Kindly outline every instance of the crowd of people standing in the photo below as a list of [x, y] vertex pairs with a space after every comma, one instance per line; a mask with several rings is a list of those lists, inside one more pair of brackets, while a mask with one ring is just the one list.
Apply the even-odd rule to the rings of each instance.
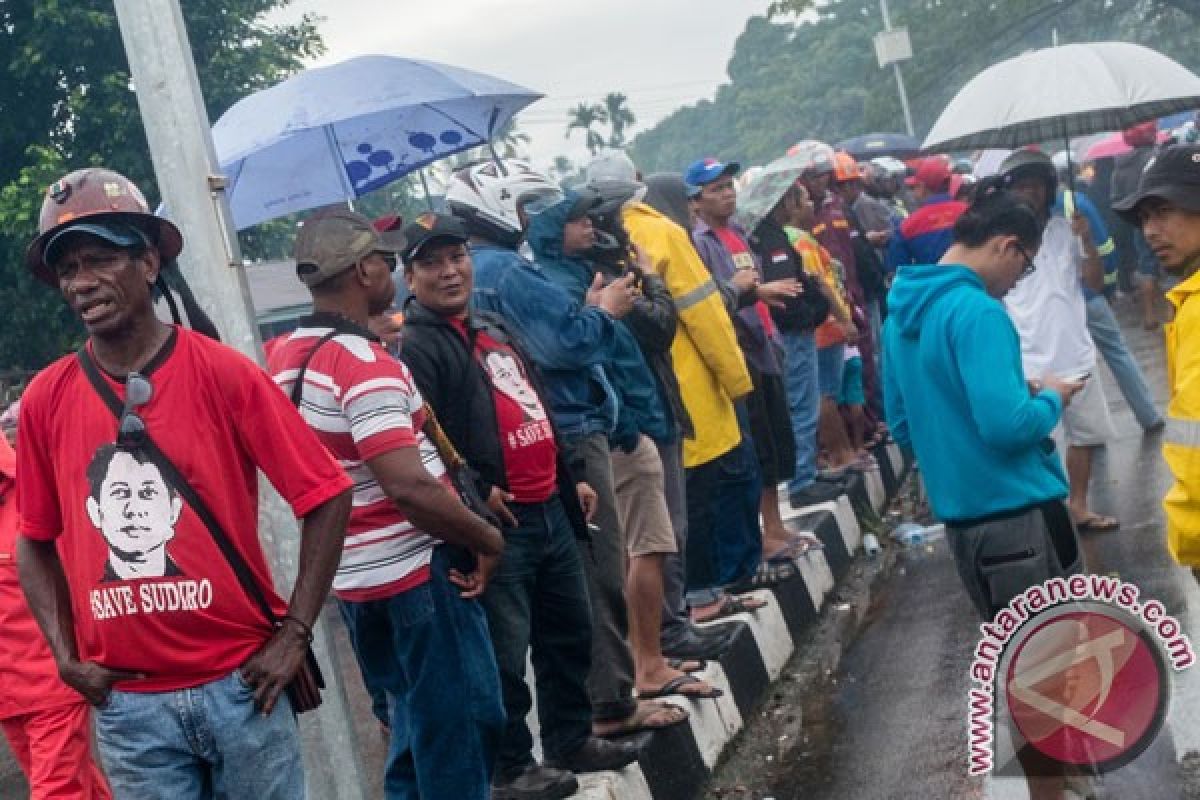
[[[738, 205], [740, 165], [704, 156], [679, 173], [644, 175], [623, 151], [604, 151], [588, 165], [586, 183], [565, 189], [521, 160], [487, 161], [455, 172], [441, 213], [373, 221], [345, 208], [323, 209], [305, 220], [295, 242], [296, 277], [311, 292], [313, 312], [267, 346], [267, 371], [216, 341], [212, 324], [179, 324], [164, 276], [184, 246], [179, 229], [150, 213], [136, 185], [104, 168], [75, 171], [49, 188], [27, 267], [63, 296], [87, 328], [88, 343], [39, 374], [22, 397], [15, 466], [0, 448], [0, 497], [18, 496], [21, 516], [0, 513], [0, 570], [18, 562], [25, 599], [0, 580], [5, 606], [45, 635], [23, 660], [54, 688], [29, 720], [0, 717], [35, 786], [72, 780], [73, 798], [193, 796], [303, 797], [296, 714], [319, 702], [319, 671], [308, 648], [321, 604], [332, 589], [389, 748], [384, 780], [387, 798], [534, 800], [569, 797], [580, 773], [623, 768], [638, 758], [637, 734], [683, 724], [693, 704], [723, 695], [699, 673], [744, 631], [736, 616], [765, 604], [749, 592], [787, 581], [819, 538], [788, 526], [785, 511], [837, 501], [858, 474], [880, 469], [873, 452], [891, 439], [916, 451], [973, 604], [985, 616], [1030, 582], [1082, 569], [1076, 534], [1119, 527], [1087, 505], [1092, 456], [1114, 433], [1096, 370], [1096, 349], [1144, 395], [1147, 391], [1106, 304], [1115, 258], [1103, 218], [1086, 196], [1063, 187], [1051, 159], [1031, 149], [1012, 153], [995, 174], [971, 185], [943, 158], [863, 163], [818, 141], [802, 141], [788, 151], [796, 170], [754, 215]], [[289, 601], [277, 593], [257, 533], [257, 470], [264, 472], [303, 523], [298, 573]], [[54, 758], [29, 745], [49, 714], [64, 717]], [[1162, 415], [1131, 400], [1146, 430], [1162, 429]], [[106, 781], [86, 751], [89, 726], [93, 726]], [[527, 721], [536, 693], [542, 761]], [[395, 325], [396, 280], [407, 286], [402, 325]], [[1051, 440], [1061, 421], [1065, 468]]]

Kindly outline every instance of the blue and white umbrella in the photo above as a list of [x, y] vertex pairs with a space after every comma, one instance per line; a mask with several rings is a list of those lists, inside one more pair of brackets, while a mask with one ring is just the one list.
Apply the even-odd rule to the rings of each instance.
[[229, 180], [227, 193], [238, 230], [284, 215], [357, 198], [438, 160], [488, 142], [519, 111], [544, 95], [478, 72], [428, 61], [373, 55], [304, 71], [277, 85], [244, 98], [222, 115], [212, 129], [217, 158]]

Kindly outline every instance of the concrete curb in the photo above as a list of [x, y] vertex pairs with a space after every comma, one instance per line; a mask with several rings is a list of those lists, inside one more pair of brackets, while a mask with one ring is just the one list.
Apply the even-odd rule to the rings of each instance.
[[[646, 736], [640, 760], [619, 773], [598, 773], [581, 777], [581, 790], [573, 796], [578, 800], [695, 800], [722, 754], [795, 652], [795, 641], [817, 621], [828, 600], [861, 548], [863, 531], [853, 510], [857, 501], [879, 512], [899, 489], [910, 466], [894, 443], [875, 449], [880, 471], [853, 476], [846, 493], [835, 501], [799, 510], [783, 507], [783, 518], [793, 529], [808, 531], [820, 538], [824, 549], [811, 550], [795, 561], [800, 573], [771, 589], [752, 593], [769, 604], [761, 610], [733, 617], [747, 625], [730, 650], [700, 674], [707, 682], [724, 690], [724, 696], [716, 700], [691, 700], [679, 696], [671, 700], [690, 711], [689, 723]], [[866, 609], [847, 610], [845, 624], [855, 628]]]

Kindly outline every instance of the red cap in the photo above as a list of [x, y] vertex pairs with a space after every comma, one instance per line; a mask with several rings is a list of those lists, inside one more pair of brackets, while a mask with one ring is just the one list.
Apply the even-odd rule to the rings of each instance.
[[1158, 140], [1157, 122], [1152, 120], [1122, 130], [1122, 140], [1131, 147], [1146, 147], [1155, 145]]
[[947, 187], [952, 174], [950, 167], [946, 160], [940, 157], [931, 157], [923, 160], [917, 168], [915, 175], [906, 179], [906, 183], [909, 187], [922, 186], [928, 191], [936, 193], [945, 191]]

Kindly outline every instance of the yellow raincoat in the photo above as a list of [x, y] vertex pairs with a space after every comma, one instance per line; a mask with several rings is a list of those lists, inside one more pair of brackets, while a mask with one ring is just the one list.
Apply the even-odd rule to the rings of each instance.
[[702, 465], [728, 452], [740, 442], [741, 435], [731, 401], [750, 393], [752, 385], [731, 321], [713, 279], [693, 247], [689, 233], [646, 203], [630, 203], [623, 211], [623, 222], [631, 238], [651, 259], [655, 271], [664, 281], [676, 304], [679, 322], [671, 353], [684, 404], [693, 423], [696, 437], [684, 440], [684, 465], [689, 468]]
[[1200, 270], [1166, 294], [1176, 310], [1174, 322], [1165, 326], [1169, 396], [1168, 423], [1163, 453], [1175, 480], [1164, 501], [1169, 549], [1176, 560], [1185, 566], [1200, 567], [1200, 295]]

